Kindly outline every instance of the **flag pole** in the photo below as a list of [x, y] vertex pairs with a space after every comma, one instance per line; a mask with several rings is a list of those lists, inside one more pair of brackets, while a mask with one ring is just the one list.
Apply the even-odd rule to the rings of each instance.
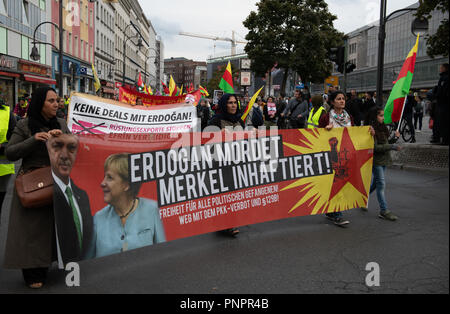
[[398, 126], [396, 131], [399, 131], [402, 120], [403, 115], [406, 104], [408, 94], [406, 94], [403, 105], [401, 114]]

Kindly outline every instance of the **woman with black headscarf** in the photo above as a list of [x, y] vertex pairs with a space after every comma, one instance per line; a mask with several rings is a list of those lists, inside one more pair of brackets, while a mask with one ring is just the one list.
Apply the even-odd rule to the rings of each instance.
[[[236, 96], [231, 94], [224, 94], [220, 99], [218, 103], [219, 110], [217, 114], [209, 121], [208, 126], [205, 131], [215, 131], [208, 128], [212, 126], [216, 127], [220, 129], [240, 127], [243, 129], [245, 125], [241, 118], [241, 114], [238, 105], [238, 101]], [[222, 231], [226, 233], [231, 236], [236, 236], [240, 231], [236, 228], [230, 228]]]
[[[23, 208], [16, 191], [14, 188], [5, 254], [4, 268], [21, 269], [26, 283], [30, 288], [41, 288], [46, 280], [48, 268], [56, 258], [55, 243], [56, 245], [53, 204], [39, 208]], [[19, 172], [25, 173], [34, 169], [49, 166], [50, 162], [46, 142], [51, 136], [70, 132], [64, 120], [56, 117], [56, 113], [58, 109], [57, 95], [54, 89], [49, 87], [43, 87], [38, 89], [33, 93], [27, 117], [19, 121], [16, 126], [6, 148], [6, 157], [11, 161], [23, 160]]]
[[209, 121], [208, 126], [215, 126], [221, 129], [228, 127], [235, 127], [239, 126], [243, 128], [245, 127], [245, 125], [241, 118], [241, 113], [238, 106], [238, 101], [236, 96], [231, 94], [224, 94], [220, 99], [218, 103], [218, 113]]

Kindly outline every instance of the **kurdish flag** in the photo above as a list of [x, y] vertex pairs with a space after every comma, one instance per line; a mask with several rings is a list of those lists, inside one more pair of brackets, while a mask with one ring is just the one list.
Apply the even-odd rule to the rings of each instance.
[[204, 94], [207, 98], [209, 95], [209, 94], [207, 90], [200, 85], [199, 86], [199, 90], [200, 90], [203, 96]]
[[409, 53], [405, 61], [397, 79], [394, 83], [394, 85], [384, 110], [385, 124], [389, 124], [393, 122], [399, 122], [403, 113], [403, 109], [405, 101], [405, 99], [409, 92], [413, 77], [419, 41], [419, 35], [418, 35], [414, 46]]
[[229, 61], [228, 64], [224, 74], [219, 85], [219, 88], [224, 91], [224, 93], [232, 94], [236, 94], [235, 93], [233, 85], [233, 81], [231, 68], [231, 64]]
[[170, 76], [169, 89], [170, 96], [175, 96], [178, 91], [176, 84], [172, 76]]

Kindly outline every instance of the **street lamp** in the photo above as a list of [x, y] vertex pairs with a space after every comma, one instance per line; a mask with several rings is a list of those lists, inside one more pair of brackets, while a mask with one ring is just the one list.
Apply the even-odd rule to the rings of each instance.
[[[383, 107], [383, 89], [384, 55], [385, 42], [386, 34], [385, 27], [388, 20], [395, 14], [401, 12], [413, 11], [417, 11], [417, 8], [408, 8], [397, 10], [393, 12], [386, 16], [386, 12], [387, 0], [381, 0], [380, 15], [379, 39], [378, 52], [377, 79], [377, 96], [376, 100], [378, 106]], [[423, 19], [415, 19], [411, 27], [412, 32], [414, 35], [426, 33], [428, 30], [428, 21], [424, 21]]]
[[[125, 29], [123, 33], [125, 38], [123, 45], [123, 52], [122, 50], [123, 56], [123, 72], [122, 85], [125, 86], [125, 79], [126, 63], [125, 65], [126, 59], [126, 54], [125, 49], [126, 51], [126, 45], [127, 41], [136, 38], [138, 38], [137, 46], [139, 50], [143, 45], [143, 41], [142, 36], [137, 27], [131, 22], [130, 23]], [[127, 31], [130, 26], [133, 26], [135, 29], [137, 33], [135, 36], [129, 37], [126, 35]]]
[[[144, 69], [145, 81], [147, 80], [147, 60], [150, 58], [155, 58], [155, 63], [156, 65], [157, 50], [151, 47], [149, 47], [146, 49], [145, 56], [145, 65]], [[151, 50], [153, 50], [155, 52], [155, 56], [151, 56], [147, 57], [147, 53]]]
[[[46, 21], [47, 22], [43, 22], [36, 26], [33, 36], [33, 46], [31, 51], [30, 58], [34, 61], [39, 61], [41, 57], [38, 49], [36, 46], [37, 43], [48, 45], [52, 46], [55, 50], [59, 51], [59, 58], [60, 56], [59, 65], [59, 74], [58, 78], [59, 92], [59, 96], [63, 97], [63, 91], [62, 87], [63, 83], [63, 68], [62, 55], [63, 53], [62, 40], [61, 40], [63, 32], [59, 26], [52, 22]], [[36, 33], [39, 27], [45, 24], [50, 24], [54, 26], [60, 33], [60, 47], [59, 49], [54, 45], [50, 43], [43, 42], [36, 40]]]

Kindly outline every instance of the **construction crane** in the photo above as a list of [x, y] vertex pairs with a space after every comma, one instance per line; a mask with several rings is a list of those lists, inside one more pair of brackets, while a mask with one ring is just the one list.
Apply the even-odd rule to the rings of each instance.
[[231, 42], [231, 54], [232, 56], [236, 55], [236, 48], [237, 44], [247, 44], [247, 41], [242, 41], [236, 40], [235, 31], [232, 31], [232, 38], [213, 36], [203, 35], [190, 33], [184, 32], [180, 32], [179, 35], [198, 38], [209, 39], [216, 41], [226, 41]]

